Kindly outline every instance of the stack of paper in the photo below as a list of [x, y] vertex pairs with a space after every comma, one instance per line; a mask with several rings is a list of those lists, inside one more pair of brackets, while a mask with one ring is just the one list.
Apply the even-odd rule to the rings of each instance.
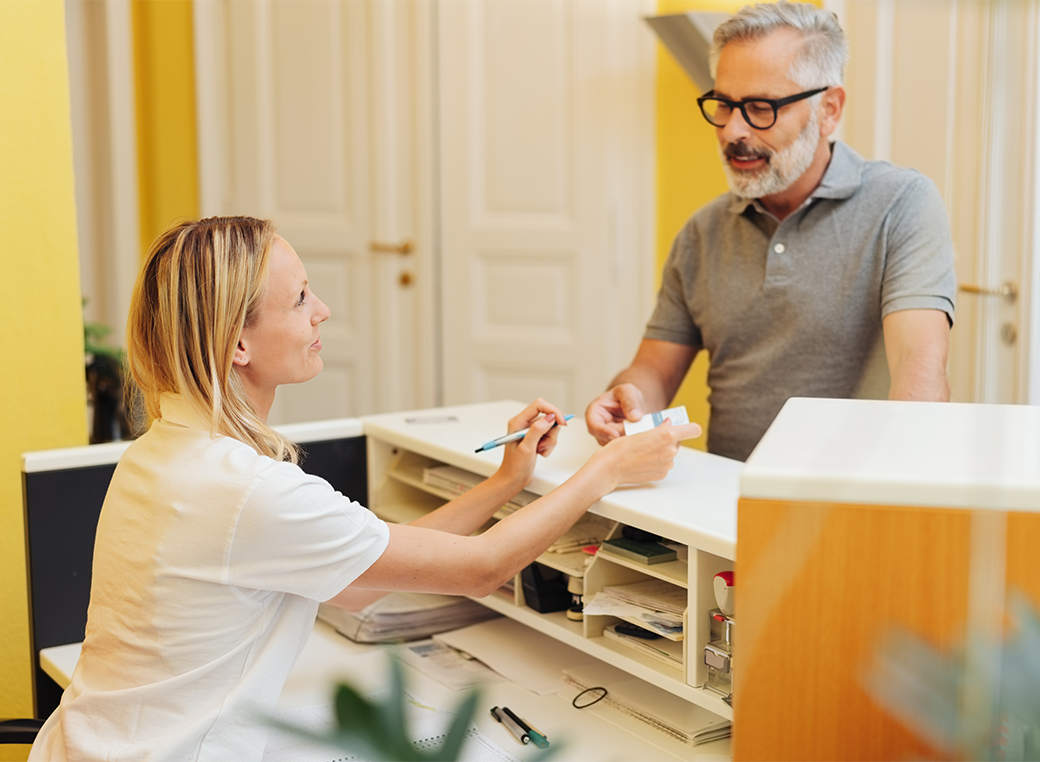
[[[443, 465], [427, 467], [423, 472], [423, 482], [430, 485], [446, 491], [455, 496], [459, 496], [483, 481], [483, 477], [468, 471], [452, 466]], [[498, 515], [507, 515], [535, 500], [538, 496], [527, 491], [522, 491], [500, 509]]]
[[636, 651], [677, 669], [682, 669], [683, 663], [683, 647], [681, 641], [675, 641], [664, 638], [646, 639], [616, 631], [617, 625], [611, 625], [604, 629], [604, 637], [620, 643]]
[[683, 640], [683, 616], [687, 603], [687, 591], [683, 588], [660, 579], [648, 579], [640, 582], [616, 586], [606, 586], [590, 600], [585, 602], [584, 611], [585, 615], [611, 615], [636, 623], [671, 640]]
[[[611, 532], [611, 522], [590, 513], [569, 530], [550, 547], [546, 552], [557, 554], [579, 552], [584, 546], [597, 545]], [[446, 465], [426, 467], [423, 472], [423, 482], [443, 490], [456, 497], [466, 492], [483, 481], [483, 477], [460, 468]], [[500, 508], [495, 518], [501, 518], [534, 501], [539, 496], [527, 491], [522, 491]], [[584, 558], [575, 570], [584, 570]]]
[[327, 622], [343, 635], [357, 642], [366, 643], [411, 640], [480, 622], [499, 616], [496, 612], [472, 600], [454, 596], [412, 593], [391, 593], [358, 612], [351, 612], [326, 604], [319, 605], [318, 618]]
[[731, 723], [703, 708], [681, 699], [666, 691], [607, 664], [601, 662], [594, 665], [585, 665], [564, 670], [565, 682], [580, 691], [595, 687], [604, 687], [607, 691], [603, 703], [648, 724], [692, 747], [731, 736]]
[[599, 545], [611, 530], [610, 522], [598, 516], [591, 514], [587, 514], [584, 518], [580, 520], [555, 542], [547, 551], [554, 554], [577, 552], [590, 545]]
[[483, 481], [483, 477], [468, 471], [452, 466], [442, 465], [427, 467], [423, 470], [423, 482], [430, 485], [447, 491], [457, 496], [462, 494]]
[[596, 659], [560, 641], [509, 618], [502, 618], [434, 636], [434, 640], [469, 655], [485, 664], [504, 677], [539, 695], [555, 694], [565, 689], [563, 674], [567, 668], [589, 664], [601, 664]]

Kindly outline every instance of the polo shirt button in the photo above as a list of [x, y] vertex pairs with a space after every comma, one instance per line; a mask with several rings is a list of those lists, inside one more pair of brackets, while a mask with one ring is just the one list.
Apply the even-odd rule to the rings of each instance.
[[785, 245], [782, 243], [777, 243], [774, 247], [774, 252], [778, 254], [784, 253], [785, 249]]

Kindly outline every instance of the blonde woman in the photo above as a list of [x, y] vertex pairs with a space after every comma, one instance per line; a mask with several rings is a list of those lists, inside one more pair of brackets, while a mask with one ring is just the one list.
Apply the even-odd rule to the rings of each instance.
[[320, 328], [330, 312], [310, 289], [300, 258], [268, 221], [248, 218], [215, 218], [178, 224], [162, 234], [152, 247], [135, 288], [127, 332], [129, 366], [152, 421], [148, 431], [128, 448], [113, 476], [98, 525], [88, 622], [80, 660], [59, 707], [39, 732], [30, 760], [260, 760], [267, 735], [256, 719], [270, 712], [313, 625], [319, 600], [354, 609], [391, 590], [486, 596], [531, 562], [601, 497], [622, 483], [662, 479], [671, 466], [680, 440], [699, 434], [697, 426], [666, 427], [608, 444], [563, 485], [477, 536], [469, 536], [530, 481], [536, 454], [551, 452], [564, 420], [559, 409], [539, 399], [509, 422], [509, 430], [532, 428], [523, 440], [506, 448], [501, 469], [474, 490], [409, 525], [388, 525], [319, 478], [306, 475], [296, 464], [297, 448], [265, 424], [278, 385], [306, 381], [322, 370]]

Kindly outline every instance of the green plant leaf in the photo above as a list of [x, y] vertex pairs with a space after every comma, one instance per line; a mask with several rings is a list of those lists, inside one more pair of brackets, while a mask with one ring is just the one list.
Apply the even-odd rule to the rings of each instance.
[[377, 707], [359, 694], [350, 685], [342, 684], [337, 689], [334, 703], [336, 718], [339, 728], [352, 730], [365, 729], [371, 726]]
[[440, 749], [424, 758], [428, 760], [458, 760], [471, 720], [475, 713], [480, 694], [476, 691], [472, 691], [460, 704], [456, 712], [456, 716], [452, 723]]

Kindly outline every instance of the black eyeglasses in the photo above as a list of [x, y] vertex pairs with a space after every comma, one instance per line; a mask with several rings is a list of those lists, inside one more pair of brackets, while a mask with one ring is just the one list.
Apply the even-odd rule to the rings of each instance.
[[761, 130], [768, 129], [774, 125], [778, 116], [778, 110], [782, 107], [825, 91], [829, 87], [823, 87], [778, 99], [764, 99], [760, 98], [737, 101], [717, 97], [712, 90], [697, 99], [703, 115], [710, 124], [717, 127], [724, 127], [731, 117], [734, 109], [739, 109], [745, 120], [751, 127]]

